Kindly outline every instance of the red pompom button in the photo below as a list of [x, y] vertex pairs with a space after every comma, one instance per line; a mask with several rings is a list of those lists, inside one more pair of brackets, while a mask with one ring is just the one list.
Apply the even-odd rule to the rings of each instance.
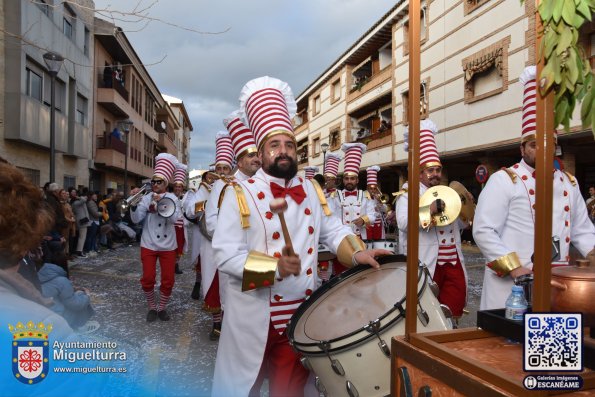
[[281, 257], [281, 253], [277, 252], [276, 251], [273, 255], [274, 257], [279, 258]]
[[270, 220], [271, 219], [272, 219], [274, 214], [272, 212], [268, 211], [265, 213], [265, 217]]
[[274, 300], [276, 301], [280, 301], [282, 300], [282, 296], [276, 294], [275, 296], [274, 294]]
[[257, 197], [261, 200], [265, 198], [265, 194], [263, 192], [259, 192], [257, 195]]
[[312, 269], [310, 268], [308, 268], [306, 273], [309, 277], [312, 273]]
[[527, 175], [522, 175], [522, 179], [525, 180], [529, 179], [528, 178]]
[[248, 179], [247, 181], [251, 184], [253, 184], [255, 182], [254, 179]]
[[305, 295], [309, 296], [311, 295], [313, 291], [311, 289], [307, 289], [305, 292]]
[[563, 191], [565, 192], [563, 193], [565, 197], [568, 196], [568, 192], [567, 191]]
[[567, 213], [570, 209], [569, 206], [565, 206], [564, 209]]
[[534, 195], [535, 193], [536, 192], [532, 189], [530, 189], [529, 192], [530, 195]]
[[306, 215], [310, 215], [311, 214], [311, 210], [308, 208], [307, 207], [304, 211], [304, 212]]
[[570, 241], [570, 237], [566, 237], [566, 242], [569, 243]]
[[314, 232], [314, 228], [311, 226], [308, 227], [309, 234], [313, 234]]
[[312, 254], [313, 250], [313, 249], [314, 248], [310, 247], [307, 252], [308, 254]]
[[272, 238], [275, 240], [276, 240], [280, 238], [280, 234], [279, 232], [275, 232], [272, 234]]

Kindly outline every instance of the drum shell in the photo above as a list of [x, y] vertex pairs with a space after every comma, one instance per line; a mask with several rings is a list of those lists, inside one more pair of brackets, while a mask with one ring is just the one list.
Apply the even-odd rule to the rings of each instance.
[[369, 249], [385, 249], [394, 253], [394, 254], [398, 254], [398, 243], [397, 241], [389, 240], [367, 240], [366, 242], [365, 240], [366, 248]]
[[[325, 388], [329, 396], [348, 396], [346, 385], [347, 381], [351, 382], [361, 396], [384, 396], [390, 394], [390, 357], [385, 354], [379, 346], [379, 338], [362, 329], [358, 332], [330, 345], [330, 354], [331, 358], [338, 361], [346, 374], [343, 376], [336, 374], [330, 364], [329, 358], [318, 346], [308, 346], [293, 339], [295, 327], [290, 326], [289, 332], [290, 340], [295, 350], [302, 354], [307, 360], [314, 373]], [[446, 330], [451, 328], [449, 320], [444, 317], [439, 303], [429, 288], [425, 288], [419, 300], [421, 305], [430, 316], [430, 321], [426, 328], [418, 319], [417, 328], [419, 332]], [[389, 314], [381, 321], [382, 325], [395, 321], [379, 333], [381, 339], [390, 347], [392, 337], [404, 335], [405, 329], [404, 313], [396, 310]], [[425, 280], [422, 277], [418, 284], [418, 290], [422, 289]], [[299, 326], [299, 319], [294, 315], [291, 322]], [[367, 336], [372, 336], [363, 341], [358, 341]], [[405, 263], [400, 265], [405, 268]]]

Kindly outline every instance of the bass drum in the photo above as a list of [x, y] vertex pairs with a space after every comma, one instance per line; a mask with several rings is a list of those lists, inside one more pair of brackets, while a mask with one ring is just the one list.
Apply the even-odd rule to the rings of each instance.
[[[366, 266], [358, 266], [348, 270], [321, 287], [306, 301], [300, 306], [291, 319], [288, 329], [288, 338], [294, 349], [304, 356], [303, 363], [316, 374], [316, 388], [326, 396], [390, 396], [390, 343], [393, 336], [404, 335], [406, 272], [405, 257], [394, 255], [380, 258], [381, 267], [377, 270]], [[421, 267], [418, 274], [418, 332], [436, 331], [452, 329], [451, 322], [444, 315], [437, 299], [429, 287], [429, 273]]]
[[367, 240], [365, 241], [366, 245], [366, 249], [384, 249], [393, 252], [394, 254], [398, 254], [398, 245], [397, 241], [389, 240]]

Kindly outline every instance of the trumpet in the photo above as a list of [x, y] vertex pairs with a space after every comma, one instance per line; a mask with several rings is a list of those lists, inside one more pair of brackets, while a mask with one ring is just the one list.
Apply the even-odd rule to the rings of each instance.
[[131, 196], [126, 199], [123, 199], [118, 202], [118, 207], [120, 211], [121, 216], [123, 217], [130, 207], [139, 205], [138, 204], [145, 194], [151, 191], [150, 185], [143, 185], [138, 192]]

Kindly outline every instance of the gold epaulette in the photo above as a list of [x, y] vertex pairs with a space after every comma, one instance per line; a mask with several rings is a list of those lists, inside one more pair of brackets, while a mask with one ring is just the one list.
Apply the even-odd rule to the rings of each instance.
[[316, 191], [319, 200], [326, 216], [328, 216], [332, 215], [332, 213], [329, 207], [323, 191], [322, 189], [316, 180], [312, 179], [310, 180], [314, 187]]
[[369, 192], [367, 190], [365, 191], [364, 192], [364, 197], [369, 200], [371, 200], [371, 196]]
[[517, 174], [513, 172], [513, 171], [508, 168], [504, 167], [502, 167], [501, 170], [505, 171], [508, 175], [514, 184], [515, 183], [517, 182]]
[[570, 181], [573, 187], [577, 185], [576, 179], [573, 175], [566, 171], [563, 171], [566, 175]]
[[337, 193], [336, 189], [335, 191], [331, 192], [329, 195], [329, 197], [334, 198], [336, 197]]
[[231, 186], [235, 183], [235, 179], [233, 177], [231, 178], [221, 177], [221, 179], [225, 184], [221, 190], [221, 193], [219, 193], [219, 200], [217, 203], [217, 209], [221, 208], [221, 204], [223, 204], [223, 199], [225, 196], [225, 192], [229, 186]]
[[230, 184], [234, 189], [240, 214], [241, 226], [245, 229], [250, 227], [249, 219], [250, 217], [250, 212], [244, 192], [241, 186], [238, 183], [234, 182]]
[[394, 196], [394, 201], [393, 199], [392, 204], [394, 204], [399, 197], [404, 194], [407, 193], [408, 190], [406, 189], [402, 189], [400, 190], [392, 193], [392, 196]]

